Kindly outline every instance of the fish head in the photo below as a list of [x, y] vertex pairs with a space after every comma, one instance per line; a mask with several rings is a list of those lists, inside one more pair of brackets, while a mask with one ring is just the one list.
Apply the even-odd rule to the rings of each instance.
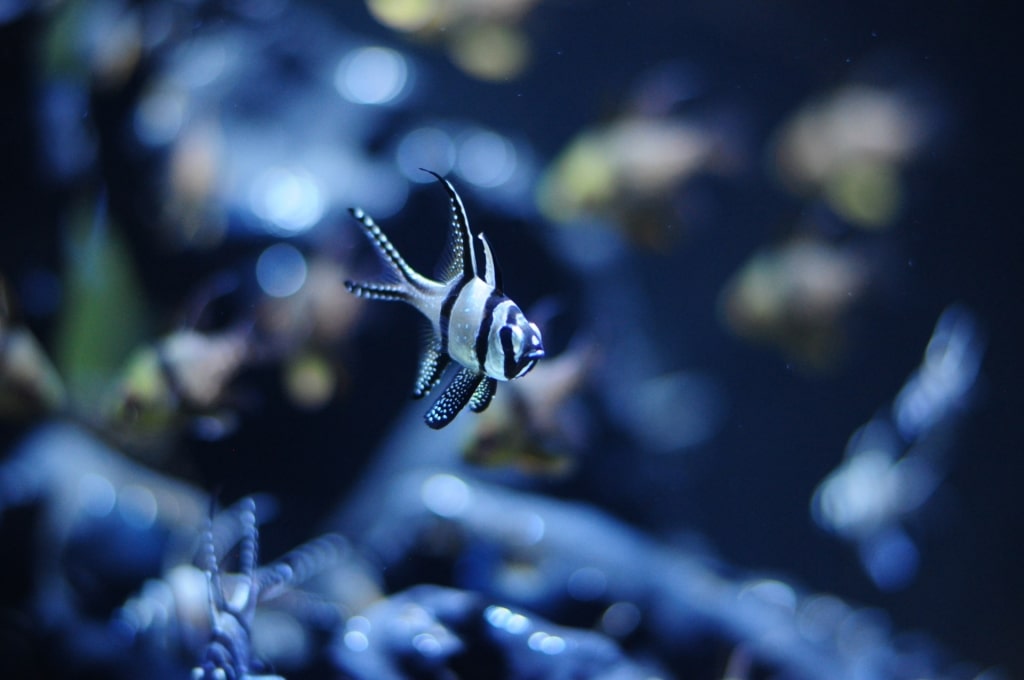
[[492, 338], [492, 342], [501, 351], [503, 379], [508, 380], [521, 377], [530, 371], [544, 354], [542, 335], [537, 325], [529, 321], [518, 307], [513, 306], [506, 318], [506, 322], [497, 328], [496, 338]]

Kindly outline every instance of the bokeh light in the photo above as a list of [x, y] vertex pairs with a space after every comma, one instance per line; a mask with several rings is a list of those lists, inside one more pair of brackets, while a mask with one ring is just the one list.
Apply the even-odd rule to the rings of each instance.
[[256, 264], [256, 276], [261, 289], [269, 296], [279, 298], [291, 296], [301, 289], [305, 283], [307, 275], [307, 266], [305, 258], [299, 250], [290, 244], [286, 243], [280, 243], [270, 246], [261, 253]]
[[147, 487], [136, 484], [124, 485], [118, 492], [117, 499], [117, 509], [125, 523], [137, 529], [144, 530], [152, 526], [156, 519], [158, 510], [156, 498], [152, 491]]
[[456, 155], [455, 143], [448, 133], [437, 127], [424, 126], [413, 130], [403, 136], [396, 150], [396, 161], [401, 171], [409, 180], [420, 183], [432, 182], [434, 178], [421, 169], [429, 169], [443, 176], [447, 174], [454, 166]]
[[382, 47], [366, 47], [354, 50], [343, 58], [336, 69], [334, 80], [335, 88], [346, 99], [357, 104], [380, 105], [392, 103], [404, 93], [408, 81], [409, 71], [405, 58], [396, 51]]
[[516, 27], [495, 23], [470, 24], [457, 33], [449, 48], [453, 62], [467, 73], [484, 80], [501, 81], [518, 77], [527, 66], [529, 59], [529, 44], [522, 32]]
[[509, 139], [500, 134], [486, 130], [473, 130], [458, 140], [457, 172], [466, 180], [480, 187], [497, 187], [509, 181], [517, 169], [517, 157], [515, 148]]
[[334, 394], [338, 387], [337, 373], [322, 356], [312, 353], [305, 353], [288, 362], [285, 368], [284, 386], [291, 400], [301, 408], [312, 410], [322, 407]]
[[312, 227], [321, 219], [324, 208], [322, 194], [315, 178], [307, 171], [301, 168], [270, 167], [258, 176], [252, 186], [250, 193], [251, 208], [256, 215], [267, 222], [279, 233], [286, 235], [306, 231]]
[[161, 146], [169, 143], [181, 132], [188, 108], [188, 97], [186, 91], [169, 85], [153, 89], [143, 97], [134, 114], [134, 128], [138, 139], [148, 146]]
[[367, 6], [372, 15], [381, 23], [392, 28], [405, 32], [412, 32], [423, 28], [436, 18], [440, 10], [441, 0], [367, 0]]
[[461, 514], [468, 508], [472, 501], [471, 491], [464, 481], [453, 475], [447, 474], [437, 474], [424, 481], [421, 491], [422, 500], [425, 506], [435, 513], [443, 517], [452, 517]]

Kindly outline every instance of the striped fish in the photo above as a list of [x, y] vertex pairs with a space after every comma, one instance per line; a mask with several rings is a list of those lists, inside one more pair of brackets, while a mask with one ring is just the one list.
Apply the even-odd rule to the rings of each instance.
[[433, 332], [425, 347], [413, 393], [414, 398], [423, 398], [439, 383], [445, 370], [453, 359], [461, 368], [424, 417], [427, 425], [435, 429], [443, 428], [468, 404], [472, 411], [480, 412], [487, 408], [496, 391], [497, 381], [506, 381], [526, 375], [544, 354], [540, 331], [502, 291], [501, 277], [483, 233], [473, 236], [462, 201], [450, 183], [439, 175], [428, 170], [446, 190], [450, 199], [451, 217], [448, 241], [448, 260], [440, 282], [424, 277], [408, 265], [369, 215], [357, 207], [350, 210], [378, 252], [389, 266], [391, 280], [371, 283], [345, 282], [346, 288], [355, 295], [370, 299], [404, 301], [419, 310], [431, 323]]

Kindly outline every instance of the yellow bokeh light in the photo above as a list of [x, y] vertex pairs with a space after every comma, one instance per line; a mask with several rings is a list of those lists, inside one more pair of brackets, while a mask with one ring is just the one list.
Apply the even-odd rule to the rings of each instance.
[[414, 32], [422, 29], [435, 20], [440, 11], [440, 2], [436, 0], [367, 0], [367, 7], [371, 14], [381, 23], [391, 28], [405, 32]]
[[320, 408], [332, 398], [338, 388], [338, 377], [333, 367], [322, 356], [312, 353], [304, 353], [295, 357], [285, 365], [283, 378], [285, 389], [291, 399], [297, 406], [311, 410]]
[[463, 71], [480, 79], [493, 81], [514, 78], [522, 72], [528, 62], [529, 54], [529, 45], [523, 34], [516, 28], [498, 24], [485, 23], [468, 26], [461, 30], [449, 45], [451, 59]]
[[568, 149], [542, 179], [538, 192], [539, 208], [548, 219], [558, 222], [564, 222], [577, 219], [589, 209], [606, 203], [615, 193], [615, 170], [604, 151], [592, 136], [586, 134]]

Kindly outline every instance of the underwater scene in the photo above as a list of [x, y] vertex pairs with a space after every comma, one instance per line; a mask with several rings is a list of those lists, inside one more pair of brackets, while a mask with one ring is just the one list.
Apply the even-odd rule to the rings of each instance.
[[1024, 676], [1024, 462], [1021, 391], [1019, 141], [1013, 20], [970, 3], [520, 0], [0, 0], [0, 677], [105, 679], [600, 680], [1005, 680]]

